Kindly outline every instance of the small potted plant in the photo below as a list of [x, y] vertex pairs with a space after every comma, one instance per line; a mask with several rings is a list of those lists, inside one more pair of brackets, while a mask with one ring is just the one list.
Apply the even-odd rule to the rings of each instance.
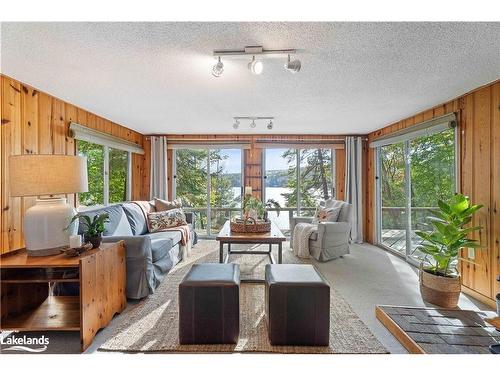
[[104, 213], [96, 215], [92, 218], [88, 215], [77, 213], [71, 220], [70, 225], [75, 221], [79, 219], [81, 224], [86, 228], [83, 233], [85, 242], [90, 242], [93, 247], [91, 248], [96, 248], [100, 246], [102, 241], [102, 234], [105, 230], [105, 223], [109, 222], [109, 217], [108, 213]]
[[425, 301], [442, 307], [453, 308], [457, 306], [458, 301], [461, 290], [461, 281], [456, 265], [459, 255], [459, 251], [463, 248], [480, 248], [478, 241], [469, 237], [470, 233], [481, 230], [482, 226], [465, 227], [472, 219], [473, 214], [480, 209], [483, 205], [472, 205], [468, 197], [457, 193], [448, 203], [441, 200], [438, 201], [439, 210], [432, 211], [433, 216], [428, 218], [433, 228], [432, 231], [416, 231], [415, 233], [425, 241], [415, 249], [420, 251], [426, 255], [421, 265], [420, 280], [420, 289], [422, 297]]

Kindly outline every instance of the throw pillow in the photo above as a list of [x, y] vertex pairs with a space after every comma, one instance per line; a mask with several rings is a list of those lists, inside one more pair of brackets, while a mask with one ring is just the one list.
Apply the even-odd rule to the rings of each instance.
[[154, 204], [156, 208], [156, 211], [160, 212], [161, 211], [165, 211], [174, 209], [183, 207], [182, 206], [182, 202], [180, 199], [176, 199], [172, 201], [168, 201], [157, 198], [154, 198]]
[[170, 210], [166, 211], [154, 212], [148, 213], [148, 229], [150, 233], [159, 232], [170, 228], [177, 227], [183, 225], [187, 225], [186, 217], [182, 209], [177, 208]]
[[317, 207], [312, 223], [316, 224], [324, 222], [337, 222], [338, 220], [339, 214], [340, 216], [341, 207], [326, 208], [319, 206], [321, 207]]

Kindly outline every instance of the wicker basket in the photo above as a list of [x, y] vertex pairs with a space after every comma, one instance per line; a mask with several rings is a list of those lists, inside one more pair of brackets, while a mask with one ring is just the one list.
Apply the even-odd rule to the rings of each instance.
[[461, 290], [461, 284], [460, 277], [452, 278], [438, 276], [422, 270], [420, 270], [420, 290], [423, 300], [438, 306], [449, 308], [453, 308], [457, 306]]
[[250, 217], [246, 219], [235, 219], [230, 222], [230, 228], [232, 232], [241, 233], [263, 233], [270, 232], [271, 228], [271, 221], [256, 220]]

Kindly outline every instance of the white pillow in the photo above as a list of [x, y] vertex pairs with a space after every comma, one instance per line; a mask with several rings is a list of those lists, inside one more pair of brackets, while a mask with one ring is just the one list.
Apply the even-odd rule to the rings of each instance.
[[339, 214], [340, 216], [341, 207], [337, 207], [327, 208], [320, 206], [316, 208], [316, 211], [314, 217], [312, 221], [313, 224], [316, 224], [324, 222], [337, 222], [338, 220]]

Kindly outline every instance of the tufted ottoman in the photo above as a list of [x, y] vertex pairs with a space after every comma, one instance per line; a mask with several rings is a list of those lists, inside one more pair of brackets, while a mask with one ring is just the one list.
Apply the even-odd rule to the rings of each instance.
[[236, 344], [239, 336], [239, 296], [240, 274], [238, 265], [231, 264], [205, 263], [193, 265], [179, 285], [179, 338], [180, 344]]
[[317, 271], [313, 265], [286, 264], [268, 264], [265, 271], [266, 293], [266, 315], [268, 326], [269, 339], [272, 345], [301, 345], [320, 346], [329, 344], [330, 302], [330, 288], [328, 284]]

